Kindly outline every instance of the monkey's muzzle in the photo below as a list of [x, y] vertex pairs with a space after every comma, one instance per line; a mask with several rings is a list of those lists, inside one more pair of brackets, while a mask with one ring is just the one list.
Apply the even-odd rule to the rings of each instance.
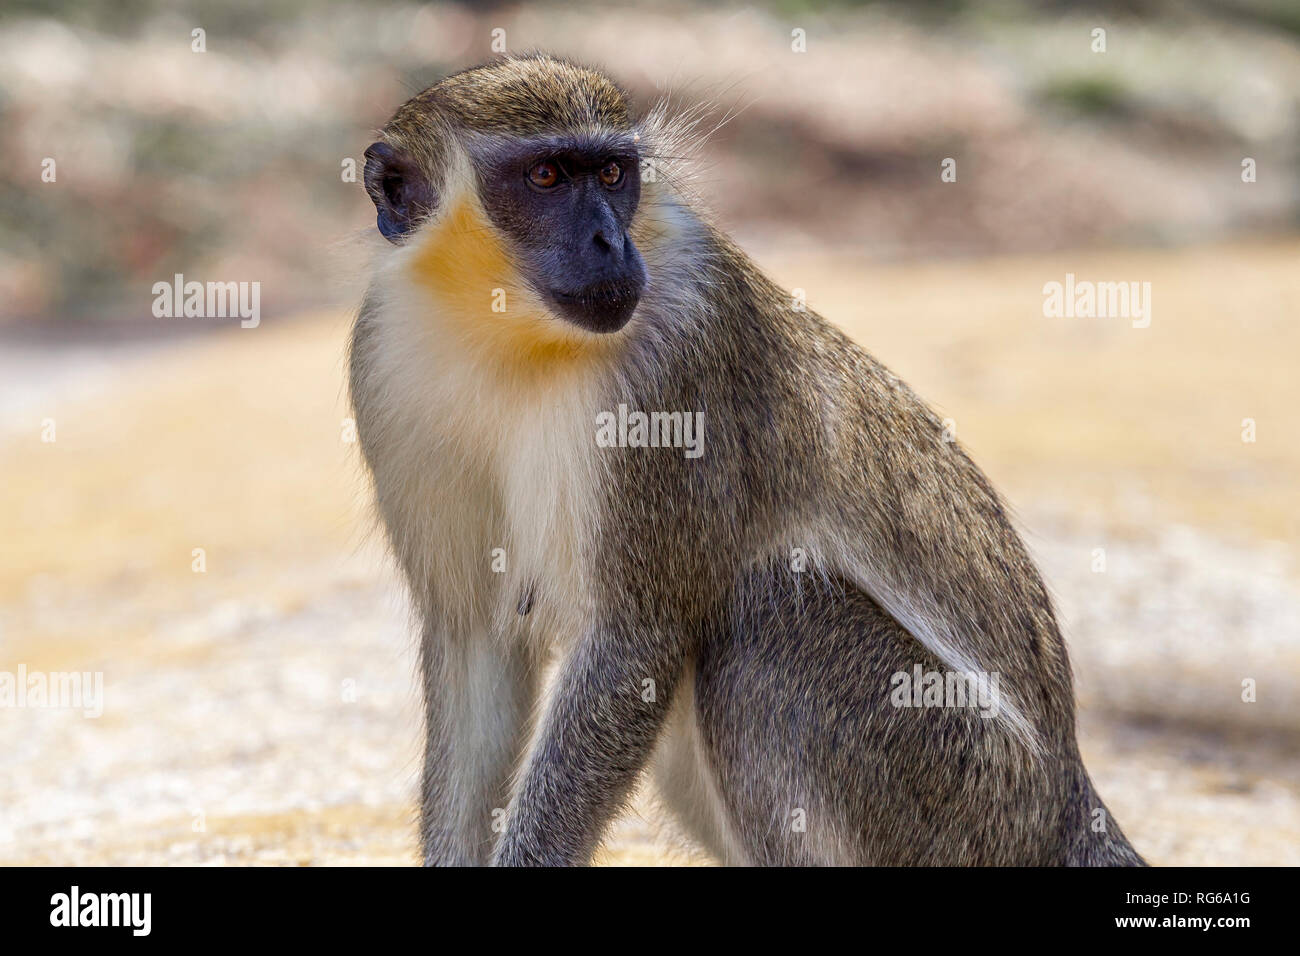
[[598, 333], [613, 333], [624, 327], [631, 317], [640, 299], [645, 283], [643, 270], [638, 277], [596, 283], [574, 292], [551, 289], [549, 296], [558, 313], [568, 320], [590, 331]]

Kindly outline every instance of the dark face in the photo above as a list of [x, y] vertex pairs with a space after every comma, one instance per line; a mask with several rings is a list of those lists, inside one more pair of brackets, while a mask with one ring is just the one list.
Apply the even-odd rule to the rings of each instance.
[[640, 198], [639, 155], [630, 136], [545, 137], [478, 143], [471, 151], [478, 168], [482, 201], [490, 218], [513, 242], [519, 269], [536, 290], [561, 316], [592, 332], [612, 332], [621, 329], [631, 317], [647, 281], [645, 265], [628, 232]]

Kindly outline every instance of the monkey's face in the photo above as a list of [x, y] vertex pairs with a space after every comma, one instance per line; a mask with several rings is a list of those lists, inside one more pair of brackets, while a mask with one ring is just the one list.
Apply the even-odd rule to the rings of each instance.
[[[403, 244], [429, 220], [444, 227], [433, 240], [454, 247], [442, 250], [451, 261], [442, 273], [458, 268], [457, 286], [478, 280], [493, 284], [516, 275], [551, 313], [592, 333], [619, 331], [629, 320], [647, 283], [646, 264], [629, 234], [641, 190], [637, 144], [632, 134], [605, 133], [598, 135], [543, 135], [506, 137], [498, 134], [474, 134], [463, 147], [472, 171], [470, 184], [433, 183], [425, 162], [387, 143], [375, 143], [366, 152], [366, 187], [376, 205], [378, 230], [394, 244]], [[478, 223], [466, 207], [481, 207], [490, 223]], [[462, 296], [486, 304], [483, 287]], [[453, 193], [473, 190], [476, 203]]]

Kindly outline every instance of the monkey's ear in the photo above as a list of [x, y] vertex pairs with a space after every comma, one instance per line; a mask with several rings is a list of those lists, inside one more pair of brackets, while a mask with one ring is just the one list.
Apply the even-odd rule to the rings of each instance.
[[436, 206], [436, 195], [426, 175], [416, 162], [403, 152], [384, 142], [376, 142], [365, 150], [364, 184], [367, 192], [376, 206], [378, 230], [390, 241], [396, 244], [416, 226], [421, 218]]

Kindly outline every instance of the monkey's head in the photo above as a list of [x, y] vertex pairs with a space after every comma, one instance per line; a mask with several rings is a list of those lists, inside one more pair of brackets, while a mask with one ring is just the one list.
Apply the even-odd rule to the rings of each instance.
[[629, 321], [647, 284], [647, 267], [631, 234], [641, 195], [640, 142], [624, 92], [600, 73], [545, 56], [533, 55], [504, 60], [450, 76], [404, 104], [365, 153], [365, 186], [376, 207], [378, 231], [401, 250], [411, 274], [435, 295], [443, 307], [460, 311], [469, 322], [495, 328], [565, 325], [592, 333], [616, 332]]

